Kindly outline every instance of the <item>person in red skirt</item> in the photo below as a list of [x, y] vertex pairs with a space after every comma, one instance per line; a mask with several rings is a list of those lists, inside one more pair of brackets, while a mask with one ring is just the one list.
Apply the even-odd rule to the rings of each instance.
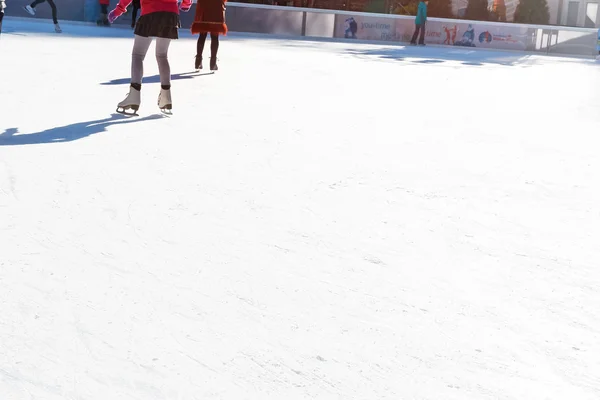
[[[161, 89], [158, 99], [158, 105], [161, 111], [170, 113], [172, 108], [171, 93], [171, 82], [170, 67], [168, 59], [168, 51], [171, 40], [178, 39], [178, 29], [180, 25], [179, 10], [186, 12], [191, 8], [191, 0], [183, 0], [179, 7], [177, 0], [141, 0], [141, 14], [135, 26], [134, 33], [134, 43], [132, 53], [131, 76], [130, 91], [126, 99], [119, 103], [117, 107], [117, 112], [124, 113], [128, 110], [134, 110], [134, 114], [139, 108], [141, 100], [141, 87], [143, 75], [143, 62], [153, 38], [156, 38], [156, 57], [160, 77]], [[120, 0], [116, 7], [108, 14], [108, 19], [111, 24], [121, 15], [127, 11], [127, 7], [131, 4], [132, 0]]]
[[227, 0], [198, 0], [194, 21], [191, 28], [192, 34], [200, 33], [197, 43], [197, 51], [195, 61], [195, 70], [203, 69], [202, 62], [202, 55], [206, 39], [209, 33], [211, 37], [211, 49], [210, 70], [214, 71], [218, 70], [217, 61], [217, 54], [219, 46], [219, 34], [226, 35], [228, 29], [225, 20], [225, 4]]

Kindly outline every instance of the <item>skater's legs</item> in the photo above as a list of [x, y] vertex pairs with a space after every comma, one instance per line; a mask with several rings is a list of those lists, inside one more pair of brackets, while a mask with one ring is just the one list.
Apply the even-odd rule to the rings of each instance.
[[217, 55], [219, 44], [219, 35], [215, 33], [211, 33], [211, 52], [210, 69], [213, 71], [218, 70], [217, 63]]
[[[55, 4], [53, 0], [35, 0], [29, 5], [30, 9], [28, 11], [32, 16], [36, 13], [32, 10], [38, 5], [47, 1], [50, 6], [52, 10], [52, 18], [55, 25], [59, 24], [58, 23], [57, 14], [57, 9]], [[29, 7], [25, 7], [26, 9]], [[57, 32], [59, 31], [58, 29]]]
[[152, 41], [152, 37], [144, 37], [137, 35], [135, 35], [133, 48], [132, 53], [131, 78], [131, 83], [134, 84], [141, 85], [143, 76], [143, 62]]
[[200, 33], [197, 43], [197, 56], [202, 56], [204, 45], [207, 37], [207, 33]]
[[[424, 38], [426, 30], [425, 24], [424, 22], [421, 26], [421, 30], [419, 40], [419, 44], [424, 44]], [[51, 0], [47, 0], [49, 1]]]
[[156, 57], [158, 65], [161, 86], [166, 89], [167, 86], [170, 87], [171, 78], [169, 61], [168, 60], [168, 51], [171, 39], [163, 38], [157, 38], [156, 45]]
[[50, 6], [52, 10], [52, 15], [53, 23], [56, 24], [58, 23], [57, 14], [57, 8], [54, 2], [54, 0], [46, 0]]
[[418, 25], [415, 25], [415, 30], [411, 40], [410, 43], [415, 44], [418, 36], [421, 29], [421, 25], [420, 24], [416, 24]]
[[47, 0], [36, 0], [30, 4], [31, 9], [32, 8], [34, 8], [38, 5], [45, 2]]
[[109, 5], [107, 4], [100, 4], [101, 9], [101, 13], [100, 17], [97, 21], [98, 26], [99, 25], [103, 24], [101, 25], [109, 26], [110, 24], [108, 20], [109, 9], [108, 11]]
[[212, 59], [216, 59], [217, 54], [219, 46], [219, 35], [217, 34], [211, 33], [211, 55]]

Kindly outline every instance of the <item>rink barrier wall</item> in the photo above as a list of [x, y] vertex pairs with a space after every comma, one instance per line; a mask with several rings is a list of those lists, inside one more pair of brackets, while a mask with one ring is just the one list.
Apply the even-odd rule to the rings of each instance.
[[[227, 3], [226, 18], [231, 31], [320, 38], [329, 38], [380, 42], [409, 43], [414, 31], [414, 16], [408, 16], [340, 11], [238, 3]], [[432, 18], [428, 18], [426, 26], [426, 44], [518, 51], [548, 54], [582, 56], [590, 57], [597, 55], [597, 29], [555, 26], [547, 26]]]
[[[414, 30], [414, 16], [408, 16], [302, 8], [228, 2], [226, 9], [227, 24], [231, 32], [241, 32], [296, 37], [341, 39], [373, 42], [408, 43]], [[426, 44], [461, 47], [520, 51], [532, 53], [591, 57], [597, 55], [597, 29], [556, 26], [546, 26], [491, 22], [429, 18], [426, 27]], [[62, 0], [58, 5], [59, 20], [84, 21], [96, 21], [100, 12], [99, 0]], [[30, 17], [19, 4], [14, 3], [6, 9], [7, 16]], [[182, 29], [189, 30], [195, 11], [195, 3], [189, 13], [181, 13]], [[43, 3], [36, 8], [37, 15], [30, 18], [51, 19], [50, 7]], [[131, 17], [129, 11], [115, 22], [120, 25], [130, 25]], [[116, 5], [117, 0], [111, 0], [111, 8]]]

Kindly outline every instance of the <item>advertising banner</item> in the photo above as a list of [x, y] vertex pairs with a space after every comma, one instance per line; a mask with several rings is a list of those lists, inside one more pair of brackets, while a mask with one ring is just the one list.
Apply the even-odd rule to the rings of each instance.
[[532, 42], [532, 38], [533, 30], [526, 27], [505, 25], [490, 25], [483, 23], [457, 22], [446, 21], [430, 21], [427, 27], [426, 36], [426, 43], [466, 47], [490, 48], [522, 51], [527, 50]]
[[[523, 26], [495, 25], [466, 21], [435, 21], [429, 20], [426, 25], [425, 43], [430, 44], [469, 47], [490, 48], [522, 51], [532, 49], [533, 45], [534, 30]], [[347, 15], [336, 15], [335, 37], [365, 40], [376, 40], [400, 42], [410, 42], [415, 29], [414, 18], [389, 18]]]
[[598, 30], [597, 41], [597, 49], [599, 53], [600, 51], [600, 29]]
[[396, 29], [395, 26], [397, 19], [373, 16], [351, 15], [336, 14], [335, 19], [334, 38], [346, 38], [362, 40], [400, 41], [394, 37]]

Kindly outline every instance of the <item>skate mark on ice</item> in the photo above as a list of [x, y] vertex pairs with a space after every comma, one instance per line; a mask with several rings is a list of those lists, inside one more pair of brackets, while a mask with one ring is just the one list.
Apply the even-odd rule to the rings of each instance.
[[365, 259], [364, 260], [368, 262], [376, 265], [380, 265], [384, 266], [386, 265], [382, 260], [377, 257], [373, 256], [367, 256], [363, 258]]
[[134, 123], [165, 118], [160, 114], [155, 114], [140, 118], [133, 119], [114, 112], [109, 118], [75, 123], [68, 125], [47, 129], [43, 131], [27, 134], [17, 135], [11, 134], [8, 136], [0, 135], [0, 146], [23, 145], [49, 143], [57, 143], [73, 141], [87, 137], [97, 133], [105, 132], [107, 127], [113, 125]]
[[10, 380], [14, 382], [18, 387], [27, 391], [33, 400], [33, 397], [27, 385], [29, 385], [37, 389], [56, 396], [60, 398], [67, 398], [68, 389], [64, 386], [60, 384], [52, 385], [44, 383], [43, 381], [32, 378], [16, 370], [10, 371], [6, 369], [0, 368], [0, 378], [4, 377], [6, 379], [0, 379], [0, 382]]
[[180, 352], [181, 355], [186, 357], [193, 361], [199, 365], [217, 374], [219, 374], [219, 372], [206, 364], [205, 363], [190, 355], [183, 352]]
[[[319, 373], [318, 369], [303, 366], [304, 370], [292, 367], [286, 363], [279, 360], [269, 360], [262, 356], [256, 356], [241, 351], [239, 354], [258, 367], [256, 373], [262, 380], [271, 384], [288, 386], [292, 385], [296, 387], [317, 386], [322, 390], [332, 393], [337, 393], [339, 390], [335, 384], [329, 380], [327, 376], [323, 373]], [[317, 358], [318, 361], [323, 362]]]
[[4, 193], [8, 195], [10, 193], [14, 198], [18, 200], [18, 197], [16, 193], [16, 180], [15, 176], [11, 171], [10, 167], [6, 161], [0, 160], [4, 165], [6, 173], [8, 191], [2, 188], [5, 186], [0, 179], [0, 193]]
[[133, 203], [130, 203], [127, 209], [128, 221], [130, 226], [133, 230], [134, 234], [143, 242], [144, 246], [146, 246], [146, 239], [142, 238], [136, 225], [133, 221], [131, 214], [131, 210]]
[[244, 352], [239, 353], [253, 364], [259, 367], [259, 371], [267, 375], [272, 382], [284, 385], [288, 383], [284, 378], [280, 378], [278, 373], [272, 369], [272, 367], [265, 363], [258, 360], [252, 355]]

